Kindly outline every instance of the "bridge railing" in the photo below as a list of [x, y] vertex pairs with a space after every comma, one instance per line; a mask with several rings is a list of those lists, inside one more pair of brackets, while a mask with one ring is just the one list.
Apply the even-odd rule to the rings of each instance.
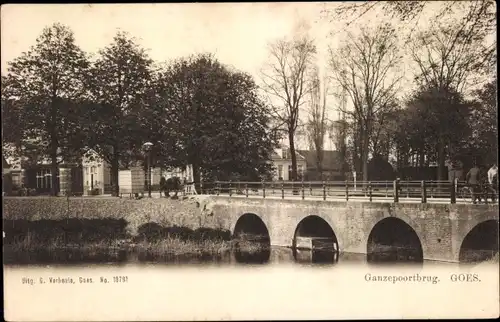
[[[371, 201], [378, 200], [398, 202], [403, 201], [408, 201], [425, 203], [433, 199], [437, 201], [455, 203], [459, 200], [472, 202], [473, 197], [472, 191], [465, 182], [433, 181], [411, 181], [396, 180], [392, 181], [273, 181], [252, 182], [246, 181], [217, 181], [209, 183], [203, 183], [203, 194], [222, 195], [233, 197], [251, 197], [292, 199], [347, 200], [364, 200]], [[498, 193], [490, 189], [481, 189], [478, 194], [486, 201], [498, 200]]]

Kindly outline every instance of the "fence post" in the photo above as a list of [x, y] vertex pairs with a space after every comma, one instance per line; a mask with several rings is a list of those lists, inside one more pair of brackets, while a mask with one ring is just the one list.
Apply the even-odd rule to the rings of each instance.
[[203, 194], [203, 182], [200, 178], [200, 194], [204, 195]]
[[310, 196], [312, 196], [313, 195], [312, 190], [312, 186], [310, 181], [309, 183], [309, 188]]
[[451, 188], [451, 192], [450, 197], [451, 204], [455, 204], [456, 202], [456, 186], [457, 182], [456, 179], [452, 181]]
[[230, 198], [232, 195], [231, 184], [231, 180], [229, 180], [229, 184], [228, 187], [229, 185], [228, 191], [229, 189], [229, 194]]
[[282, 179], [281, 185], [281, 189], [282, 199], [284, 199], [284, 182]]
[[426, 183], [426, 182], [427, 181], [423, 180], [421, 182], [421, 201], [422, 203], [426, 203], [427, 201]]
[[369, 201], [372, 202], [372, 185], [371, 181], [369, 182], [368, 183], [368, 189], [369, 197]]
[[385, 190], [386, 194], [385, 196], [387, 199], [388, 195], [388, 181], [385, 181], [386, 191]]
[[398, 203], [399, 201], [399, 179], [397, 179], [393, 181], [394, 200], [395, 203]]
[[265, 183], [266, 182], [262, 181], [263, 196], [264, 199], [266, 195], [265, 194]]
[[249, 194], [248, 196], [248, 183], [245, 183], [246, 196], [248, 199]]
[[349, 181], [345, 180], [345, 187], [346, 201], [350, 200], [349, 199], [349, 193], [348, 182]]
[[406, 197], [409, 198], [409, 181], [406, 181]]
[[216, 182], [216, 188], [217, 192], [216, 193], [218, 197], [220, 193], [220, 182]]
[[323, 200], [326, 200], [326, 188], [325, 181], [323, 181]]
[[303, 201], [305, 197], [304, 190], [304, 183], [303, 178], [301, 184], [302, 199]]

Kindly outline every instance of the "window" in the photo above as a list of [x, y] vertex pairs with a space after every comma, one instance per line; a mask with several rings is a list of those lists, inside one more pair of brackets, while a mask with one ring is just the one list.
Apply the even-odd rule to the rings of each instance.
[[42, 189], [50, 189], [52, 183], [51, 178], [51, 174], [50, 169], [41, 169], [37, 171], [36, 180], [37, 178], [37, 188]]
[[282, 158], [284, 159], [288, 159], [288, 150], [286, 149], [282, 149]]
[[299, 164], [301, 165], [297, 165], [297, 170], [299, 175], [302, 176], [303, 172], [303, 165]]

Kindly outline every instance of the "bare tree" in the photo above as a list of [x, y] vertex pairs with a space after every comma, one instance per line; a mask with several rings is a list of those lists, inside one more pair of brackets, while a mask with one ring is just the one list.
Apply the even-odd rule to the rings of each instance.
[[308, 118], [306, 122], [306, 131], [310, 142], [315, 152], [317, 170], [322, 180], [323, 177], [323, 168], [324, 142], [326, 133], [328, 129], [327, 104], [326, 105], [327, 91], [327, 86], [325, 78], [323, 78], [323, 82], [320, 81], [319, 72], [317, 67], [313, 69], [312, 76], [310, 98], [310, 105], [308, 111]]
[[[467, 1], [457, 0], [436, 2], [430, 1], [411, 1], [382, 1], [350, 2], [342, 3], [333, 10], [322, 10], [323, 17], [330, 21], [349, 17], [351, 19], [346, 23], [346, 27], [359, 20], [366, 15], [380, 10], [384, 17], [388, 16], [398, 21], [401, 29], [406, 35], [406, 39], [405, 43], [410, 43], [413, 37], [413, 32], [417, 29], [419, 21], [424, 19], [432, 25], [428, 28], [433, 30], [435, 25], [440, 25], [451, 17], [460, 27], [460, 36], [465, 38], [474, 39], [482, 39], [489, 35], [493, 35], [496, 31], [496, 10], [495, 1], [491, 0], [483, 0]], [[493, 40], [491, 44], [481, 47], [481, 54], [477, 57], [478, 61], [486, 70], [490, 70], [496, 66], [496, 40]]]
[[268, 94], [271, 101], [272, 114], [275, 119], [278, 128], [282, 129], [288, 136], [292, 162], [292, 169], [291, 180], [297, 180], [297, 163], [295, 151], [295, 133], [299, 124], [299, 112], [302, 106], [306, 101], [307, 95], [310, 91], [309, 71], [314, 57], [316, 53], [316, 48], [312, 40], [306, 36], [302, 36], [289, 40], [282, 39], [270, 44], [269, 48], [270, 58], [268, 66], [262, 70], [262, 74], [263, 90]]
[[372, 31], [362, 29], [360, 36], [349, 35], [348, 40], [338, 51], [330, 50], [330, 61], [334, 81], [346, 92], [352, 103], [353, 109], [346, 108], [342, 110], [359, 126], [361, 147], [361, 160], [363, 176], [363, 181], [368, 181], [368, 159], [373, 132], [379, 115], [387, 109], [389, 103], [394, 100], [397, 86], [401, 78], [394, 74], [400, 61], [397, 44], [397, 38], [394, 30], [390, 25], [384, 24]]
[[[430, 30], [420, 33], [415, 37], [410, 46], [410, 54], [419, 71], [415, 81], [423, 88], [434, 89], [435, 93], [441, 97], [443, 105], [437, 108], [442, 108], [453, 100], [448, 94], [456, 91], [463, 94], [486, 79], [478, 72], [485, 67], [484, 54], [486, 49], [483, 42], [484, 34], [479, 36], [480, 31], [474, 32], [467, 30], [475, 27], [467, 24], [452, 24], [450, 25], [442, 25]], [[444, 126], [447, 120], [443, 119], [443, 126], [439, 128], [444, 132], [439, 137], [437, 144], [438, 180], [444, 180], [446, 151], [454, 148], [445, 140], [446, 134], [454, 125]], [[477, 17], [468, 17], [473, 21]]]

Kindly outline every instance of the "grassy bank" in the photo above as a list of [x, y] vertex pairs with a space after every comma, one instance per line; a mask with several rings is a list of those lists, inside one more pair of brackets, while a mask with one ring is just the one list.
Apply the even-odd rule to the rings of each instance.
[[4, 220], [4, 259], [11, 263], [22, 262], [22, 258], [27, 258], [35, 261], [39, 258], [48, 258], [55, 254], [59, 257], [61, 262], [65, 262], [76, 257], [101, 255], [101, 258], [108, 258], [110, 253], [124, 252], [128, 253], [132, 252], [144, 254], [155, 257], [219, 257], [235, 249], [249, 253], [257, 253], [269, 246], [264, 243], [255, 242], [243, 235], [234, 240], [228, 230], [207, 228], [192, 229], [188, 227], [176, 226], [165, 226], [152, 222], [144, 224], [139, 227], [136, 235], [129, 234], [126, 229], [127, 223], [122, 219], [79, 219], [73, 218], [59, 220]]

